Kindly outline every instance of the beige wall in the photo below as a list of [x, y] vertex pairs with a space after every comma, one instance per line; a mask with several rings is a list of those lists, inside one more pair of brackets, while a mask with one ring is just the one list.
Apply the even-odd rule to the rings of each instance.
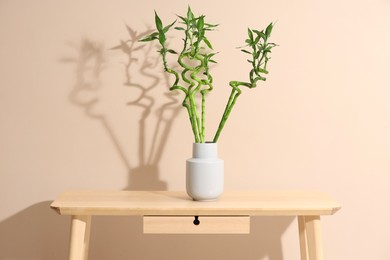
[[[157, 10], [165, 21], [172, 21], [175, 13], [185, 13], [187, 3], [178, 0], [160, 1], [96, 1], [2, 0], [0, 7], [0, 259], [66, 259], [69, 220], [50, 211], [49, 204], [61, 191], [72, 189], [157, 189], [184, 190], [184, 160], [190, 156], [192, 138], [185, 112], [170, 103], [171, 99], [166, 96], [167, 84], [159, 65], [153, 69], [145, 68], [143, 61], [155, 62], [156, 52], [145, 49], [133, 53], [139, 62], [131, 64], [131, 78], [144, 89], [153, 86], [152, 90], [143, 93], [138, 89], [123, 86], [126, 78], [123, 66], [127, 56], [120, 52], [107, 50], [129, 37], [124, 24], [141, 33], [153, 24], [153, 9]], [[216, 88], [208, 102], [208, 139], [212, 137], [229, 92], [228, 80], [246, 78], [247, 70], [244, 55], [234, 48], [242, 44], [247, 27], [260, 27], [277, 20], [272, 39], [280, 45], [273, 53], [267, 82], [241, 96], [220, 140], [219, 148], [226, 165], [226, 190], [319, 190], [328, 192], [341, 201], [343, 208], [336, 216], [323, 218], [323, 235], [326, 259], [339, 260], [365, 259], [390, 260], [389, 244], [390, 220], [389, 134], [390, 96], [389, 62], [390, 58], [390, 0], [304, 1], [212, 1], [198, 0], [189, 2], [195, 12], [206, 14], [209, 21], [221, 24], [219, 30], [209, 37], [218, 51], [218, 65], [213, 69]], [[287, 218], [254, 218], [252, 234], [248, 236], [142, 236], [140, 218], [97, 218], [94, 223], [90, 259], [240, 259], [261, 260], [298, 259], [296, 219]], [[150, 107], [150, 113], [145, 115], [146, 107]], [[158, 75], [154, 80], [148, 73]]]

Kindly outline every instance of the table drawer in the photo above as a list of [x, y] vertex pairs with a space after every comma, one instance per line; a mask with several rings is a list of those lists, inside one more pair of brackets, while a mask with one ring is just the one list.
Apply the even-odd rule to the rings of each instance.
[[147, 234], [250, 234], [250, 216], [201, 216], [197, 217], [191, 216], [143, 216], [143, 232]]

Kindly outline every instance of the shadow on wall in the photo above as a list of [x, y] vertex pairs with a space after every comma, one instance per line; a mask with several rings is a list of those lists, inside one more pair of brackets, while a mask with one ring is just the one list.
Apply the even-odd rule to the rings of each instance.
[[5, 220], [0, 223], [0, 260], [43, 260], [66, 259], [67, 253], [67, 246], [69, 238], [69, 232], [70, 218], [60, 218], [50, 207], [51, 201], [45, 201], [31, 206]]
[[[90, 119], [99, 121], [112, 142], [129, 173], [129, 181], [124, 190], [167, 190], [167, 183], [159, 178], [159, 164], [172, 126], [182, 107], [173, 94], [169, 91], [169, 79], [164, 76], [158, 77], [155, 72], [161, 64], [152, 44], [141, 45], [137, 43], [138, 39], [149, 33], [149, 29], [140, 34], [127, 26], [130, 39], [121, 41], [119, 45], [107, 50], [101, 45], [85, 39], [77, 48], [78, 57], [64, 60], [75, 65], [76, 82], [69, 97], [71, 103], [82, 108]], [[282, 217], [274, 218], [265, 217], [252, 219], [250, 235], [146, 235], [142, 234], [142, 217], [94, 217], [92, 221], [90, 259], [96, 260], [137, 259], [191, 259], [214, 260], [260, 259], [283, 260], [281, 237], [294, 219]], [[51, 202], [46, 201], [33, 205], [0, 223], [0, 260], [18, 260], [22, 259], [47, 260], [67, 259], [68, 249], [70, 217], [59, 217], [49, 206]], [[129, 152], [128, 141], [118, 134], [118, 126], [113, 119], [117, 113], [111, 100], [106, 101], [106, 97], [121, 93], [120, 89], [130, 89], [128, 100], [118, 105], [124, 105], [126, 110], [131, 110], [127, 119], [132, 123], [131, 127], [137, 130], [130, 148], [137, 150]], [[113, 88], [105, 84], [103, 72], [108, 68], [106, 57], [107, 52], [111, 55], [121, 55], [124, 59], [121, 75], [126, 80]], [[129, 154], [138, 154], [138, 158], [129, 158]]]
[[[160, 78], [156, 72], [160, 61], [152, 44], [141, 44], [137, 42], [152, 31], [148, 30], [138, 33], [126, 25], [130, 39], [121, 41], [119, 45], [108, 50], [112, 56], [114, 52], [120, 52], [125, 59], [123, 62], [124, 82], [120, 87], [124, 87], [130, 89], [126, 103], [128, 111], [132, 111], [128, 118], [123, 118], [123, 121], [130, 122], [133, 129], [138, 123], [138, 129], [131, 145], [124, 147], [128, 140], [121, 140], [110, 120], [113, 109], [104, 105], [103, 94], [110, 92], [120, 92], [115, 87], [107, 91], [108, 87], [101, 80], [102, 73], [106, 67], [105, 57], [107, 52], [102, 45], [88, 40], [83, 40], [78, 50], [78, 59], [67, 60], [76, 64], [76, 83], [70, 95], [70, 102], [82, 107], [88, 116], [101, 122], [113, 144], [118, 152], [129, 172], [129, 183], [125, 190], [167, 190], [167, 184], [159, 178], [159, 165], [170, 131], [175, 119], [180, 111], [181, 106], [175, 97], [176, 93], [169, 92], [169, 80], [164, 73]], [[138, 153], [138, 159], [130, 158], [129, 154]]]

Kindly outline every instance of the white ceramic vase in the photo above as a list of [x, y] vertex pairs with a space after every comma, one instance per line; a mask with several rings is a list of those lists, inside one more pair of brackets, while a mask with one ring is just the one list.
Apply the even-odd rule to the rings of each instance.
[[215, 200], [223, 193], [224, 187], [224, 161], [218, 158], [217, 147], [217, 143], [209, 143], [193, 143], [193, 157], [186, 161], [186, 189], [187, 193], [193, 200], [202, 201], [211, 201]]

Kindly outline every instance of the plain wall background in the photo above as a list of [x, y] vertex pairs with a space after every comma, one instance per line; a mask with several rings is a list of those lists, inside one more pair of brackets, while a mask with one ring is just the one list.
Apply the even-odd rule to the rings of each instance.
[[[271, 40], [281, 45], [273, 50], [268, 80], [251, 91], [246, 89], [238, 101], [219, 142], [219, 155], [225, 160], [226, 190], [318, 190], [328, 192], [342, 203], [343, 209], [334, 216], [322, 218], [325, 258], [335, 260], [365, 259], [390, 260], [388, 236], [390, 229], [389, 125], [390, 65], [390, 0], [272, 1], [151, 1], [103, 1], [1, 0], [0, 8], [0, 259], [67, 259], [69, 218], [58, 216], [49, 209], [50, 202], [62, 191], [74, 189], [154, 189], [185, 190], [185, 159], [190, 158], [192, 138], [186, 113], [166, 95], [168, 86], [154, 48], [133, 49], [134, 60], [129, 71], [133, 87], [125, 86], [126, 76], [124, 66], [128, 57], [123, 52], [108, 50], [130, 37], [125, 25], [141, 34], [154, 24], [153, 9], [157, 10], [165, 23], [173, 21], [176, 14], [185, 14], [188, 3], [196, 14], [205, 14], [210, 23], [220, 23], [219, 29], [208, 36], [217, 51], [219, 64], [213, 68], [215, 88], [208, 100], [207, 137], [211, 139], [230, 91], [228, 80], [246, 79], [248, 71], [245, 55], [234, 47], [243, 45], [247, 27], [261, 28], [273, 21], [277, 21]], [[254, 218], [252, 225], [252, 234], [247, 236], [142, 236], [141, 218], [96, 218], [93, 223], [90, 259], [217, 259], [290, 260], [299, 259], [296, 220], [291, 218]]]

